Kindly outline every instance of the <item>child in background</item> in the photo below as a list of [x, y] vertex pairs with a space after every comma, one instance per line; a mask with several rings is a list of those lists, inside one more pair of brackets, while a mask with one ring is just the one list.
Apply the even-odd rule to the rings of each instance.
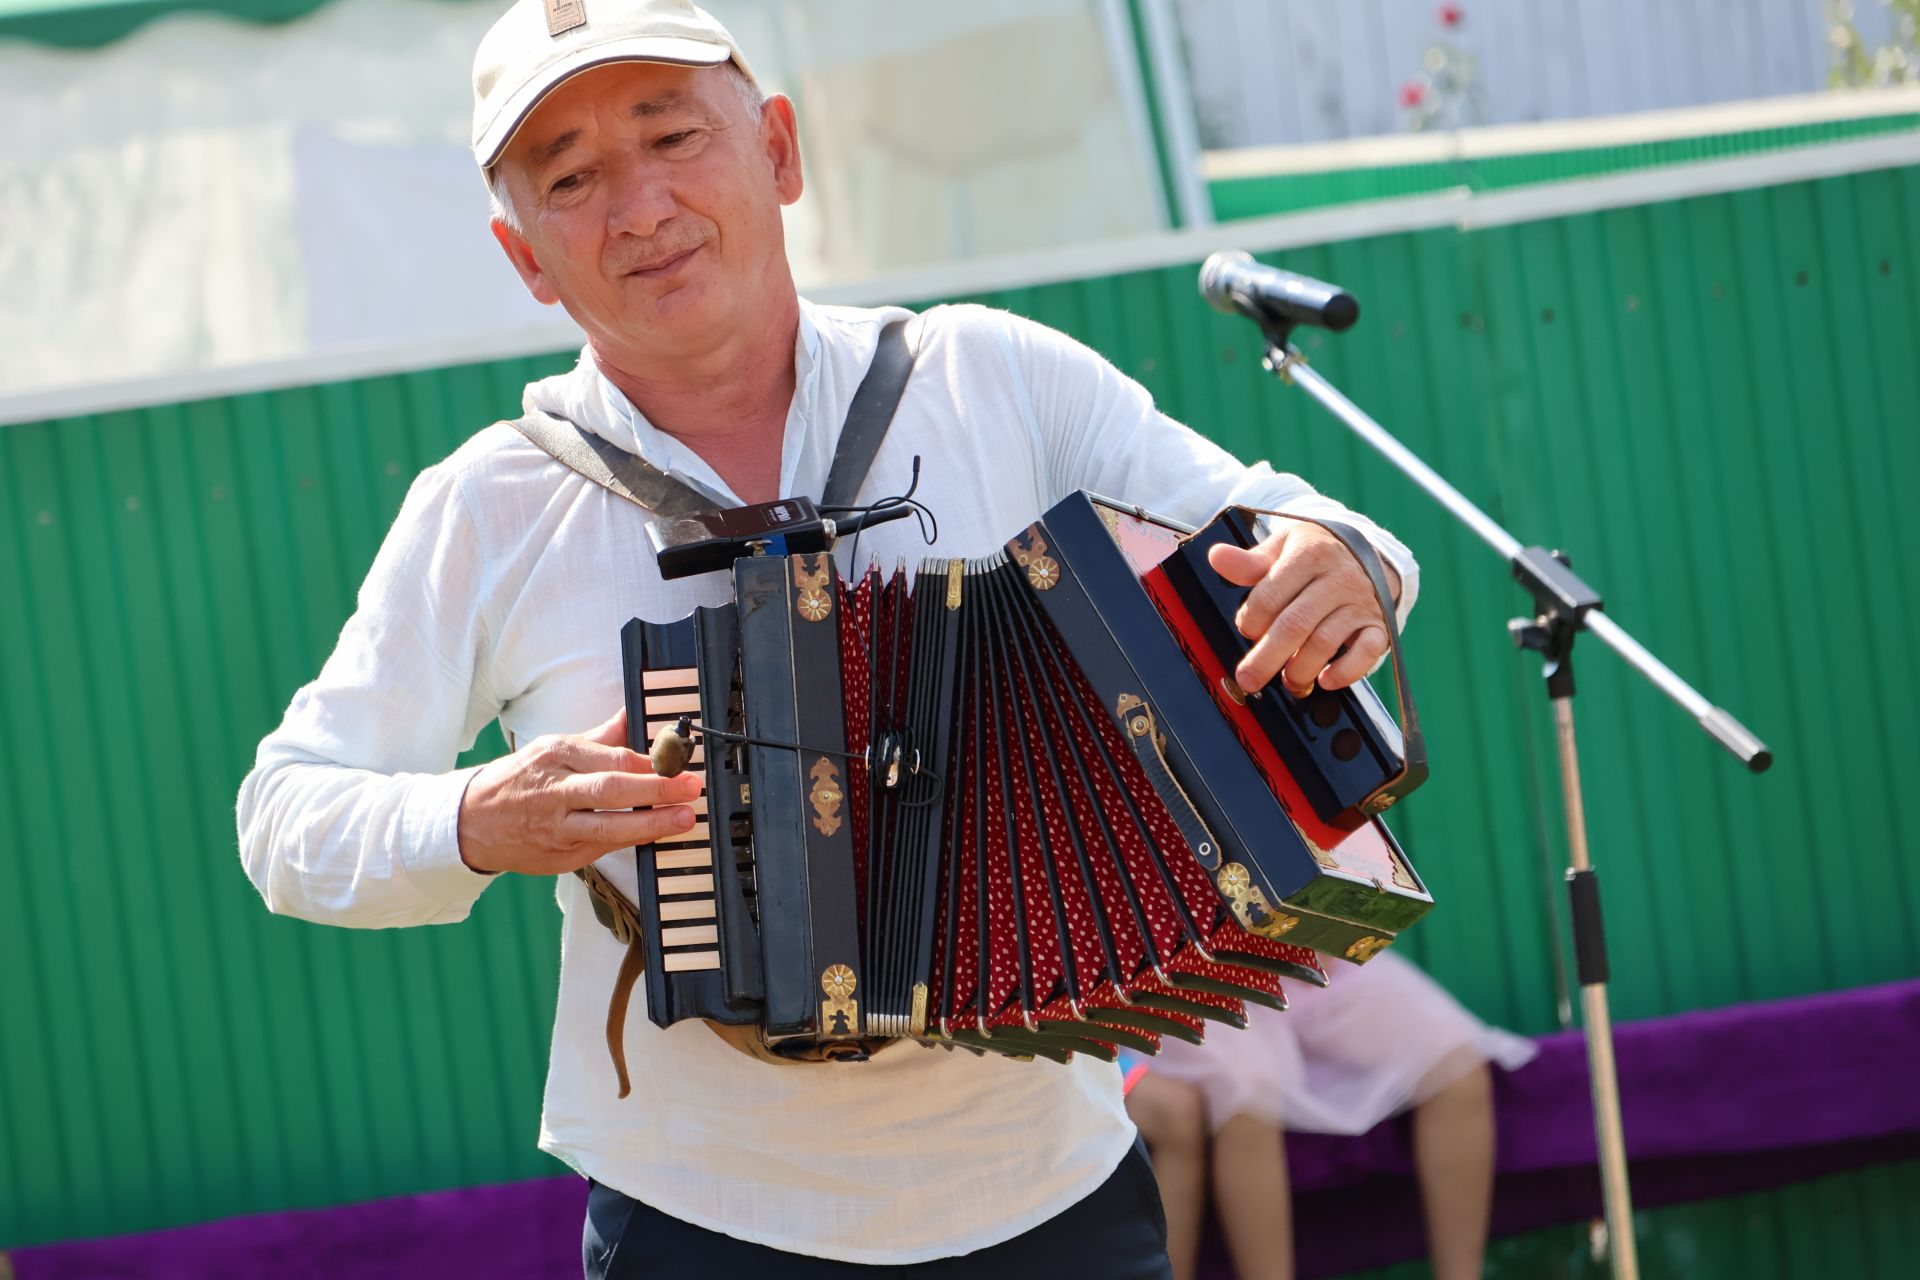
[[1356, 1135], [1412, 1107], [1414, 1157], [1435, 1280], [1480, 1276], [1491, 1203], [1494, 1139], [1489, 1062], [1510, 1070], [1528, 1061], [1536, 1051], [1530, 1041], [1482, 1024], [1414, 965], [1387, 951], [1363, 966], [1335, 965], [1329, 989], [1289, 981], [1286, 1013], [1250, 1006], [1245, 1030], [1215, 1029], [1202, 1047], [1167, 1038], [1157, 1059], [1132, 1061], [1127, 1080], [1127, 1106], [1151, 1151], [1168, 1221], [1169, 1250], [1176, 1280], [1193, 1277], [1207, 1184], [1207, 1131], [1211, 1128], [1211, 1175], [1217, 1212], [1239, 1280], [1290, 1280], [1294, 1273], [1290, 1199], [1282, 1129]]

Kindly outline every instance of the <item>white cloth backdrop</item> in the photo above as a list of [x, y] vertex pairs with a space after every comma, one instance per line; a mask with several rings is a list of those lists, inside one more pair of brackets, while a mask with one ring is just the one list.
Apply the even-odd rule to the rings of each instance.
[[[0, 147], [0, 398], [301, 357], [417, 348], [446, 354], [506, 345], [566, 347], [577, 339], [565, 316], [529, 300], [485, 229], [485, 191], [467, 153], [471, 50], [506, 0], [336, 0], [300, 21], [265, 27], [197, 13], [168, 16], [101, 50], [71, 51], [0, 41], [0, 117], [15, 122]], [[987, 253], [1041, 249], [1161, 225], [1139, 110], [1129, 106], [1110, 0], [980, 0], [969, 6], [905, 6], [890, 0], [707, 0], [747, 50], [764, 84], [798, 99], [810, 192], [788, 216], [789, 242], [803, 283], [839, 282]]]

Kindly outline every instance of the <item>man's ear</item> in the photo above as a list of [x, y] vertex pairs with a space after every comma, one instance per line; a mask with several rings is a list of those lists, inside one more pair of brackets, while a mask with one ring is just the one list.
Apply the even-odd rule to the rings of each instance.
[[796, 117], [792, 103], [786, 96], [776, 94], [768, 98], [762, 109], [763, 142], [773, 170], [776, 189], [782, 204], [794, 204], [805, 190]]
[[538, 263], [529, 243], [501, 219], [495, 217], [490, 224], [494, 236], [533, 297], [542, 304], [553, 305], [559, 301], [559, 295]]

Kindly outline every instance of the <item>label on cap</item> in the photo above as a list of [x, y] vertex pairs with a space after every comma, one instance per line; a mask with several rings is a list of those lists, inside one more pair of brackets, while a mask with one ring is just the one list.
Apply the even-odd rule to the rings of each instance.
[[583, 0], [544, 0], [549, 34], [556, 37], [587, 23]]

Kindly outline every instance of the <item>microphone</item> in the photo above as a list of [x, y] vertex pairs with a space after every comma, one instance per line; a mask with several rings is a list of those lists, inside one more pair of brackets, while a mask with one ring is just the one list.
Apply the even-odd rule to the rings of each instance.
[[1242, 250], [1217, 251], [1204, 262], [1199, 275], [1199, 291], [1215, 309], [1228, 313], [1237, 313], [1260, 324], [1264, 329], [1279, 328], [1283, 330], [1299, 324], [1314, 325], [1338, 332], [1348, 329], [1358, 320], [1359, 304], [1352, 296], [1336, 286], [1303, 275], [1260, 264]]
[[695, 513], [688, 516], [653, 520], [646, 528], [663, 581], [730, 568], [735, 559], [752, 554], [757, 543], [772, 555], [801, 554], [833, 549], [838, 537], [913, 514], [913, 505], [873, 508], [831, 508], [854, 512], [837, 518], [824, 515], [808, 497], [789, 497], [769, 503]]

